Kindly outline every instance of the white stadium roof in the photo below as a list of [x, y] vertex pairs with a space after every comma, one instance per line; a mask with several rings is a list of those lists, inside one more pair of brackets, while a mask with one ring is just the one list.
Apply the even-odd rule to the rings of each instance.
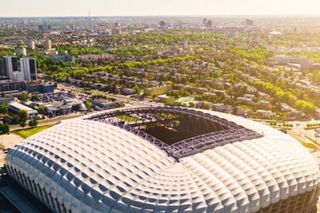
[[262, 124], [231, 115], [210, 111], [202, 111], [208, 115], [213, 115], [235, 123], [260, 134], [261, 137], [226, 144], [205, 150], [198, 153], [177, 159], [171, 156], [165, 151], [141, 137], [120, 127], [90, 119], [90, 115], [84, 118], [70, 120], [29, 138], [9, 152], [6, 159], [9, 174], [55, 212], [71, 211], [76, 212], [215, 212], [256, 212], [280, 201], [315, 190], [319, 184], [319, 169], [317, 163], [308, 152], [297, 142], [287, 135]]

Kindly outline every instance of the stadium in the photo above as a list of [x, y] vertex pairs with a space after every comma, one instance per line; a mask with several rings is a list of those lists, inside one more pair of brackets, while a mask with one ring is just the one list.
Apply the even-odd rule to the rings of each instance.
[[171, 107], [141, 107], [116, 109], [66, 121], [27, 139], [10, 150], [5, 159], [9, 177], [53, 212], [215, 212], [219, 213], [266, 212], [275, 213], [296, 212], [307, 213], [316, 211], [316, 204], [319, 194], [319, 167], [311, 155], [296, 141], [289, 136], [262, 124], [232, 115], [210, 111]]

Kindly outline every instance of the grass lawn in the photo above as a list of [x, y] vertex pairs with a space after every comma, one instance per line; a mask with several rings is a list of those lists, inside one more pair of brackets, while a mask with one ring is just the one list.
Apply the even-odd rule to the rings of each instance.
[[42, 126], [31, 129], [26, 129], [12, 132], [14, 133], [21, 136], [21, 137], [26, 138], [30, 137], [31, 136], [44, 130], [53, 126], [54, 125], [44, 125], [46, 126]]
[[118, 115], [120, 116], [115, 116], [118, 118], [123, 121], [132, 122], [137, 122], [139, 119], [133, 116], [127, 115]]
[[191, 104], [195, 105], [199, 102], [197, 101], [192, 97], [182, 97], [178, 99], [177, 98], [176, 103], [178, 103], [184, 106], [190, 106], [190, 104]]

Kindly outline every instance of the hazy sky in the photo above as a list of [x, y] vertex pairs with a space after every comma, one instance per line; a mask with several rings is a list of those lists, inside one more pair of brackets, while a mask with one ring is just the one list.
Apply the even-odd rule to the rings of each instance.
[[124, 15], [128, 16], [135, 15], [187, 15], [193, 16], [214, 15], [320, 15], [320, 0], [1, 0], [0, 17], [17, 16], [87, 16], [90, 10], [92, 16], [117, 16]]

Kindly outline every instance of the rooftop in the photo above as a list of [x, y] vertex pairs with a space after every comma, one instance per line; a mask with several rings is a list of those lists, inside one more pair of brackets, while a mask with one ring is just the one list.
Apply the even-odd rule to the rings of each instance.
[[29, 107], [24, 105], [17, 102], [12, 101], [12, 102], [9, 103], [10, 106], [20, 110], [25, 110], [30, 113], [37, 113], [37, 111]]

